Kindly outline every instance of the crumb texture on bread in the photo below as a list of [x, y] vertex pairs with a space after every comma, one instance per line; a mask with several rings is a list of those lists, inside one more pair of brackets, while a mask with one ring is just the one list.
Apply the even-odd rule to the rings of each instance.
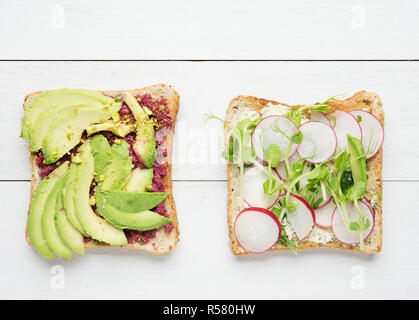
[[[166, 99], [172, 121], [172, 131], [167, 133], [164, 145], [167, 151], [167, 155], [164, 159], [164, 164], [166, 168], [167, 174], [163, 179], [165, 187], [165, 191], [168, 195], [165, 201], [165, 206], [170, 219], [173, 221], [173, 228], [171, 232], [166, 233], [163, 229], [157, 230], [155, 238], [144, 244], [137, 242], [132, 243], [120, 248], [139, 250], [143, 250], [155, 254], [166, 254], [174, 248], [179, 240], [179, 230], [177, 214], [172, 189], [172, 182], [171, 178], [172, 172], [172, 163], [173, 139], [178, 111], [180, 98], [175, 89], [168, 85], [164, 84], [157, 84], [139, 89], [125, 90], [100, 90], [100, 92], [110, 96], [115, 96], [127, 91], [134, 96], [147, 94], [151, 95], [154, 100], [163, 97]], [[30, 154], [31, 172], [32, 170], [30, 202], [31, 203], [35, 188], [37, 187], [41, 180], [36, 160], [35, 154]], [[25, 111], [34, 98], [44, 91], [38, 91], [27, 95], [25, 98], [23, 107]], [[86, 248], [111, 247], [110, 245], [94, 241], [90, 241], [84, 244]], [[27, 226], [26, 228], [26, 240], [31, 246]]]
[[[371, 204], [375, 215], [375, 225], [371, 234], [364, 242], [364, 250], [361, 250], [359, 245], [347, 245], [342, 243], [336, 239], [331, 231], [325, 231], [330, 233], [331, 240], [325, 243], [321, 243], [307, 240], [301, 241], [295, 241], [298, 250], [321, 247], [334, 248], [356, 251], [371, 254], [380, 252], [382, 248], [382, 203], [380, 195], [382, 194], [382, 164], [383, 152], [382, 147], [377, 154], [367, 161], [367, 194], [374, 194], [367, 197]], [[244, 255], [249, 254], [238, 242], [234, 234], [234, 221], [240, 211], [239, 198], [239, 171], [236, 165], [227, 163], [228, 188], [227, 211], [228, 229], [231, 249], [234, 255]], [[336, 110], [348, 110], [362, 109], [368, 111], [378, 118], [384, 126], [384, 113], [382, 107], [382, 103], [378, 95], [372, 92], [361, 91], [356, 93], [351, 97], [344, 100], [331, 101], [327, 103], [331, 106], [330, 113]], [[256, 112], [260, 114], [262, 109], [268, 106], [276, 106], [279, 108], [294, 108], [286, 104], [275, 101], [258, 98], [251, 96], [238, 96], [231, 101], [226, 112], [226, 121], [233, 124], [245, 114], [249, 112]], [[225, 146], [227, 148], [230, 131], [227, 126], [224, 126]], [[278, 243], [271, 250], [290, 250], [279, 243]], [[314, 227], [319, 232], [326, 232], [320, 228]]]

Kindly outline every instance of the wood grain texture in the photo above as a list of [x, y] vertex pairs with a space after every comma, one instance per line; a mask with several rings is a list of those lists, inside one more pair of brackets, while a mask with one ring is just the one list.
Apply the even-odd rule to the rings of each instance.
[[419, 42], [414, 40], [419, 36], [419, 6], [417, 1], [372, 0], [364, 1], [353, 0], [345, 1], [326, 0], [320, 1], [233, 0], [195, 1], [186, 0], [172, 1], [167, 0], [73, 1], [69, 0], [55, 1], [16, 1], [0, 1], [0, 41], [3, 45], [0, 54], [0, 59], [419, 59]]
[[218, 115], [223, 116], [229, 101], [237, 95], [251, 95], [294, 104], [321, 101], [336, 94], [348, 92], [348, 96], [357, 91], [364, 90], [376, 92], [381, 98], [386, 114], [383, 180], [419, 180], [419, 142], [418, 109], [419, 93], [419, 62], [0, 62], [0, 91], [2, 95], [0, 138], [0, 147], [3, 155], [0, 159], [0, 180], [30, 180], [30, 172], [26, 142], [19, 138], [20, 120], [23, 115], [21, 107], [25, 95], [32, 91], [65, 87], [97, 89], [129, 88], [140, 87], [160, 82], [168, 83], [177, 89], [182, 99], [174, 145], [173, 166], [173, 180], [226, 180], [225, 164], [220, 155], [223, 145], [222, 124], [215, 122], [204, 123], [204, 114], [211, 110]]

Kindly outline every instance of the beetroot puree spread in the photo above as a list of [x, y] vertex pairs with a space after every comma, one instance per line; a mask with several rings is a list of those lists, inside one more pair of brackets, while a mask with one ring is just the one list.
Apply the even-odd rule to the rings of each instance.
[[[157, 158], [153, 168], [153, 174], [152, 187], [154, 192], [165, 192], [165, 187], [163, 180], [167, 173], [165, 165], [160, 163], [162, 157], [167, 157], [167, 150], [162, 147], [165, 135], [163, 131], [172, 129], [172, 121], [166, 99], [162, 97], [154, 100], [148, 93], [140, 96], [136, 96], [141, 106], [146, 107], [153, 112], [153, 116], [158, 121], [155, 125], [155, 137], [157, 149]], [[144, 244], [147, 243], [156, 236], [157, 229], [146, 231], [129, 230], [125, 229], [124, 231], [129, 244], [138, 241]], [[135, 134], [133, 133], [126, 136], [124, 139], [129, 145], [129, 154], [132, 158], [133, 168], [145, 168], [145, 166], [137, 156], [132, 148], [135, 141]], [[39, 153], [36, 160], [41, 178], [45, 177], [57, 167], [57, 163], [53, 164], [43, 164], [43, 153]], [[121, 120], [126, 120], [134, 118], [133, 114], [127, 105], [123, 103], [119, 111]], [[151, 210], [166, 217], [169, 216], [166, 209], [164, 201]], [[111, 132], [106, 131], [99, 133], [106, 137], [111, 147], [118, 137]], [[173, 230], [173, 224], [168, 224], [163, 227], [167, 234]], [[59, 162], [70, 160], [70, 155], [65, 155]], [[70, 152], [76, 155], [78, 146]], [[91, 195], [94, 194], [95, 187], [92, 187], [90, 191]], [[92, 239], [85, 236], [84, 241], [88, 242]], [[87, 139], [85, 133], [82, 138]]]
[[[154, 117], [157, 121], [155, 128], [156, 133], [155, 135], [156, 145], [158, 149], [157, 155], [157, 159], [153, 167], [153, 174], [152, 187], [154, 192], [164, 192], [165, 190], [163, 179], [167, 174], [165, 165], [160, 163], [158, 157], [167, 157], [167, 150], [161, 147], [164, 141], [164, 136], [163, 131], [172, 129], [172, 120], [170, 117], [170, 112], [165, 98], [154, 99], [148, 94], [140, 96], [136, 96], [141, 106], [146, 107], [152, 111]], [[124, 230], [126, 236], [129, 243], [139, 241], [144, 244], [147, 243], [156, 236], [157, 229], [146, 231], [128, 230]], [[130, 156], [132, 156], [134, 168], [144, 168], [145, 166], [133, 151], [133, 145], [135, 141], [135, 134], [130, 134], [123, 139], [130, 145]], [[132, 119], [133, 117], [131, 110], [124, 104], [123, 104], [119, 112], [121, 119]], [[169, 216], [166, 209], [164, 201], [151, 210], [166, 217]], [[173, 231], [173, 224], [169, 224], [163, 227], [166, 233]]]

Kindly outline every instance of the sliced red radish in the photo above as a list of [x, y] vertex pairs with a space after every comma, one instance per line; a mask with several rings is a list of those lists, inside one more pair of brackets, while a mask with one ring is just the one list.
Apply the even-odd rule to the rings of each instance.
[[[358, 244], [360, 241], [360, 236], [359, 231], [353, 231], [348, 229], [345, 225], [343, 221], [340, 213], [337, 207], [334, 211], [332, 218], [332, 230], [337, 239], [343, 243], [350, 245]], [[374, 227], [375, 221], [373, 211], [366, 201], [360, 199], [358, 202], [362, 214], [369, 220], [370, 226], [363, 233], [365, 239], [370, 235]], [[354, 222], [358, 222], [358, 213], [355, 208], [354, 204], [348, 204], [347, 208], [349, 223]]]
[[261, 253], [266, 251], [273, 247], [278, 242], [281, 232], [281, 225], [279, 221], [273, 213], [263, 208], [253, 207], [242, 210], [236, 218], [234, 225], [235, 236], [240, 245], [247, 250], [254, 253]]
[[[256, 166], [245, 169], [244, 180], [244, 201], [251, 207], [261, 207], [269, 209], [275, 204], [277, 199], [279, 195], [279, 191], [272, 195], [268, 195], [264, 192], [263, 183], [269, 179], [269, 174], [265, 171]], [[276, 185], [282, 183], [278, 175], [273, 168], [273, 176], [276, 181]], [[266, 170], [268, 170], [266, 166]]]
[[[332, 198], [329, 194], [327, 198], [320, 203], [316, 210], [321, 208], [325, 206], [331, 202]], [[320, 192], [318, 192], [316, 198], [315, 196], [315, 200], [320, 199], [318, 198], [322, 197], [322, 193]]]
[[[315, 223], [315, 214], [313, 210], [307, 202], [302, 198], [298, 196], [294, 195], [290, 195], [289, 202], [297, 204], [296, 210], [292, 212], [287, 212], [287, 217], [291, 226], [293, 230], [296, 234], [299, 240], [301, 241], [308, 237], [312, 231], [314, 227]], [[284, 201], [285, 195], [281, 195], [279, 199]]]
[[313, 163], [320, 163], [330, 159], [335, 153], [337, 145], [337, 138], [334, 129], [330, 126], [321, 122], [315, 121], [310, 121], [301, 125], [298, 129], [303, 135], [302, 141], [297, 150], [298, 154], [308, 162]]
[[[290, 142], [290, 138], [298, 131], [294, 123], [286, 117], [277, 115], [274, 115], [263, 118], [257, 125], [252, 134], [252, 147], [254, 148], [256, 156], [260, 159], [266, 162], [265, 154], [270, 144], [275, 144], [281, 149], [281, 162], [285, 159], [286, 150]], [[294, 144], [291, 148], [289, 155], [290, 157], [296, 152], [298, 145]]]
[[311, 114], [311, 121], [318, 121], [326, 124], [330, 126], [332, 126], [331, 122], [330, 121], [327, 116], [323, 113], [319, 111], [312, 111]]
[[362, 141], [362, 131], [360, 126], [357, 120], [353, 115], [348, 112], [337, 110], [331, 115], [335, 120], [335, 124], [334, 128], [337, 137], [338, 151], [347, 149], [347, 136], [348, 134]]
[[332, 222], [332, 217], [336, 207], [335, 203], [330, 199], [328, 203], [323, 206], [318, 208], [314, 210], [316, 219], [316, 225], [323, 228], [328, 228], [331, 226]]
[[[289, 178], [287, 174], [286, 169], [285, 163], [286, 162], [282, 161], [276, 166], [278, 167], [275, 168], [280, 178], [285, 181]], [[289, 159], [289, 163], [291, 168], [291, 170], [294, 163], [301, 159], [301, 158], [298, 153], [296, 153], [291, 157]]]
[[368, 153], [367, 159], [373, 157], [380, 149], [383, 143], [384, 139], [384, 129], [382, 124], [378, 118], [372, 114], [364, 110], [351, 110], [350, 113], [357, 119], [362, 130], [362, 140], [364, 151]]
[[[287, 176], [286, 170], [285, 161], [279, 163], [277, 167], [275, 169], [277, 172], [281, 180], [286, 181], [289, 179], [288, 174]], [[294, 163], [298, 161], [302, 161], [300, 156], [297, 152], [291, 157], [289, 159], [290, 168], [292, 169]], [[303, 174], [311, 171], [310, 164], [307, 164], [309, 163], [303, 161], [304, 166], [303, 169]], [[305, 179], [303, 179], [300, 183], [300, 187], [304, 187], [309, 182]]]

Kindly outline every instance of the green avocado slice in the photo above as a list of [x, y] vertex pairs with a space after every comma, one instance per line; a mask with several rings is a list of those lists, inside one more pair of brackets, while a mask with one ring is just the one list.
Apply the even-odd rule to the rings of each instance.
[[123, 188], [124, 191], [135, 192], [145, 192], [150, 190], [152, 184], [153, 172], [153, 168], [137, 168], [131, 171], [131, 173], [126, 184]]
[[81, 164], [76, 167], [76, 179], [73, 187], [74, 193], [73, 197], [76, 215], [87, 235], [97, 240], [116, 246], [122, 246], [127, 244], [127, 240], [123, 231], [117, 228], [102, 218], [95, 214], [89, 202], [89, 193], [91, 184], [93, 180], [94, 170], [94, 161], [90, 146], [90, 142], [88, 139], [80, 148], [80, 154]]
[[85, 232], [81, 224], [78, 220], [75, 213], [75, 208], [73, 198], [74, 193], [73, 186], [76, 179], [76, 167], [80, 165], [73, 162], [70, 167], [68, 174], [67, 173], [62, 193], [58, 196], [62, 198], [62, 200], [64, 207], [64, 212], [67, 218], [70, 222], [80, 233], [85, 234]]
[[71, 89], [66, 88], [54, 90], [46, 91], [36, 96], [25, 111], [22, 123], [22, 130], [21, 134], [24, 139], [29, 140], [34, 123], [37, 121], [39, 115], [44, 111], [48, 109], [52, 106], [58, 106], [62, 107], [76, 105], [91, 105], [100, 104], [104, 106], [109, 106], [111, 111], [114, 110], [118, 111], [121, 106], [121, 102], [117, 103], [111, 98], [106, 96], [99, 92], [90, 90], [80, 89]]
[[348, 150], [350, 154], [350, 162], [354, 184], [360, 181], [364, 182], [367, 180], [366, 165], [366, 157], [362, 142], [358, 139], [352, 136], [348, 135], [347, 138], [348, 146]]
[[155, 161], [156, 153], [156, 144], [154, 136], [154, 126], [152, 122], [149, 118], [147, 114], [137, 101], [129, 92], [125, 92], [124, 99], [126, 103], [132, 112], [136, 120], [137, 124], [137, 128], [136, 141], [133, 147], [135, 152], [147, 168], [153, 167]]
[[61, 107], [63, 106], [52, 106], [41, 113], [38, 117], [36, 122], [32, 126], [30, 137], [30, 151], [35, 152], [42, 148], [43, 141], [47, 134], [49, 130], [54, 124], [58, 119], [74, 116], [81, 110], [88, 109], [94, 110], [98, 109], [99, 110], [105, 108], [100, 104], [93, 105], [76, 105]]
[[154, 136], [154, 128], [153, 124], [148, 123], [144, 123], [139, 125], [137, 130], [136, 141], [133, 146], [135, 153], [139, 156], [141, 160], [147, 168], [152, 168], [155, 162], [156, 154], [156, 144]]
[[[72, 255], [72, 251], [62, 242], [60, 238], [56, 227], [55, 222], [57, 211], [57, 199], [58, 195], [62, 190], [63, 181], [63, 177], [57, 181], [49, 194], [47, 199], [45, 203], [44, 210], [41, 220], [42, 232], [44, 238], [49, 248], [55, 253], [59, 256], [66, 260], [70, 260]], [[66, 169], [68, 169], [68, 162], [66, 162]]]
[[68, 163], [64, 163], [59, 167], [49, 174], [49, 176], [42, 180], [34, 192], [34, 196], [33, 196], [28, 217], [28, 232], [30, 241], [36, 250], [43, 256], [48, 259], [53, 258], [53, 251], [48, 246], [44, 238], [42, 230], [42, 218], [44, 211], [45, 204], [50, 193], [59, 179], [64, 175], [68, 168]]
[[167, 193], [155, 192], [132, 192], [113, 190], [109, 190], [97, 189], [96, 194], [103, 198], [109, 204], [119, 210], [126, 213], [133, 213], [151, 209], [155, 207], [160, 203], [167, 197]]
[[[72, 224], [68, 219], [66, 215], [64, 209], [62, 193], [63, 195], [63, 188], [61, 188], [57, 197], [56, 208], [56, 217], [55, 222], [58, 234], [61, 240], [69, 249], [78, 253], [84, 256], [84, 245], [83, 236]], [[62, 187], [63, 187], [65, 182], [64, 180]]]
[[132, 125], [125, 124], [121, 122], [115, 123], [115, 122], [111, 120], [112, 121], [105, 121], [107, 122], [92, 125], [87, 128], [86, 129], [87, 135], [90, 136], [95, 133], [103, 131], [109, 131], [120, 137], [124, 137], [128, 134], [134, 131], [134, 126]]
[[42, 144], [42, 149], [46, 163], [52, 163], [56, 161], [80, 142], [83, 131], [91, 124], [105, 121], [110, 117], [110, 113], [104, 108], [100, 108], [100, 109], [92, 107], [79, 110], [78, 112], [63, 117], [54, 122], [49, 129], [45, 138]]
[[91, 146], [94, 159], [95, 169], [95, 179], [98, 184], [98, 186], [104, 189], [113, 189], [111, 190], [121, 189], [126, 183], [131, 173], [132, 167], [132, 159], [129, 155], [129, 145], [124, 141], [119, 140], [118, 144], [115, 142], [112, 147], [110, 147], [106, 138], [102, 135], [96, 135], [91, 140]]
[[123, 228], [135, 230], [144, 231], [156, 229], [161, 227], [172, 222], [173, 221], [163, 216], [151, 211], [144, 211], [133, 213], [125, 213], [120, 211], [107, 203], [106, 199], [102, 193], [97, 193], [96, 199], [97, 207], [99, 212], [103, 217], [114, 225]]

